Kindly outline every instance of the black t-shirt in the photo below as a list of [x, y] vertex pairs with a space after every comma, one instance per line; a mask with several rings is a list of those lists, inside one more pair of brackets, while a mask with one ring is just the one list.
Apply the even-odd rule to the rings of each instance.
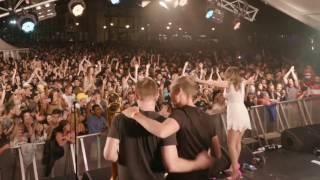
[[[176, 134], [178, 145], [177, 147], [179, 156], [180, 157], [185, 159], [194, 160], [199, 153], [212, 147], [212, 137], [216, 136], [215, 125], [215, 120], [212, 119], [212, 116], [210, 116], [198, 108], [189, 106], [183, 106], [185, 107], [178, 108], [174, 110], [170, 117], [176, 120], [180, 126], [180, 130]], [[189, 173], [170, 173], [167, 178], [167, 179], [199, 180], [204, 179], [208, 179], [209, 170], [204, 170], [200, 171], [196, 171]]]
[[[108, 136], [120, 140], [119, 149], [118, 167], [119, 173], [119, 180], [164, 180], [164, 175], [165, 169], [162, 162], [161, 149], [162, 146], [172, 145], [176, 145], [176, 139], [175, 134], [165, 139], [161, 139], [151, 134], [147, 131], [140, 125], [133, 120], [125, 117], [122, 113], [114, 118], [110, 131]], [[166, 119], [155, 112], [141, 112], [146, 116], [157, 121], [162, 122]]]

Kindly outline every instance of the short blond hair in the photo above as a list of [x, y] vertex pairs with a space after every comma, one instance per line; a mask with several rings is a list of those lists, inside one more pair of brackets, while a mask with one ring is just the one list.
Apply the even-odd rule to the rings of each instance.
[[192, 97], [196, 95], [198, 91], [198, 86], [193, 77], [189, 76], [181, 76], [174, 80], [171, 87], [171, 91], [174, 92], [175, 92], [180, 89], [186, 93], [187, 95], [192, 96]]
[[153, 98], [157, 96], [159, 92], [158, 91], [158, 86], [156, 82], [152, 79], [147, 77], [140, 80], [138, 81], [135, 86], [135, 91], [138, 96], [141, 100], [144, 100], [146, 98]]

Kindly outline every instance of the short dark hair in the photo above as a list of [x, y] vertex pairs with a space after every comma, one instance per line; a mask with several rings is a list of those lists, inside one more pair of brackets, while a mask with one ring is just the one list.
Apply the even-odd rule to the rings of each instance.
[[21, 119], [24, 120], [24, 114], [28, 113], [32, 113], [33, 112], [29, 109], [26, 109], [22, 111], [20, 115]]
[[98, 107], [100, 108], [101, 107], [97, 104], [95, 104], [92, 106], [92, 110], [93, 110]]

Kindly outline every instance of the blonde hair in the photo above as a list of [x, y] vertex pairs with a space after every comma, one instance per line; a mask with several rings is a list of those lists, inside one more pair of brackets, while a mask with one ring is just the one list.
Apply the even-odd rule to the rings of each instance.
[[240, 75], [240, 69], [238, 67], [232, 66], [228, 68], [226, 69], [228, 70], [226, 70], [224, 75], [225, 79], [229, 81], [231, 85], [232, 83], [236, 91], [240, 90], [240, 86], [241, 86], [242, 79]]
[[146, 98], [152, 97], [152, 98], [157, 96], [158, 94], [158, 86], [156, 82], [152, 79], [147, 77], [148, 78], [143, 78], [143, 79], [138, 81], [135, 86], [135, 91], [137, 95], [138, 95], [141, 100], [144, 100]]
[[174, 92], [180, 89], [186, 93], [187, 95], [192, 96], [192, 97], [196, 95], [198, 91], [198, 86], [196, 82], [195, 82], [193, 77], [189, 76], [181, 76], [174, 80], [174, 81], [171, 87], [172, 92]]

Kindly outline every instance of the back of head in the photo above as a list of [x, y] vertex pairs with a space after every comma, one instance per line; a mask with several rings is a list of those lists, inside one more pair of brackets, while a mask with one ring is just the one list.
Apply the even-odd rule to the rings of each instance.
[[153, 79], [149, 78], [142, 78], [144, 79], [140, 80], [136, 83], [135, 90], [137, 95], [140, 100], [143, 100], [151, 98], [157, 98], [159, 91], [158, 93], [158, 88], [157, 84]]
[[176, 79], [175, 79], [171, 86], [171, 90], [172, 92], [176, 92], [181, 89], [181, 90], [187, 94], [187, 95], [192, 97], [196, 95], [198, 91], [198, 86], [197, 84], [191, 76], [182, 76]]
[[242, 79], [240, 75], [240, 69], [238, 67], [232, 66], [230, 67], [226, 69], [228, 70], [226, 70], [224, 75], [226, 80], [230, 81], [231, 84], [233, 84], [235, 89], [238, 90], [240, 89], [240, 86]]

